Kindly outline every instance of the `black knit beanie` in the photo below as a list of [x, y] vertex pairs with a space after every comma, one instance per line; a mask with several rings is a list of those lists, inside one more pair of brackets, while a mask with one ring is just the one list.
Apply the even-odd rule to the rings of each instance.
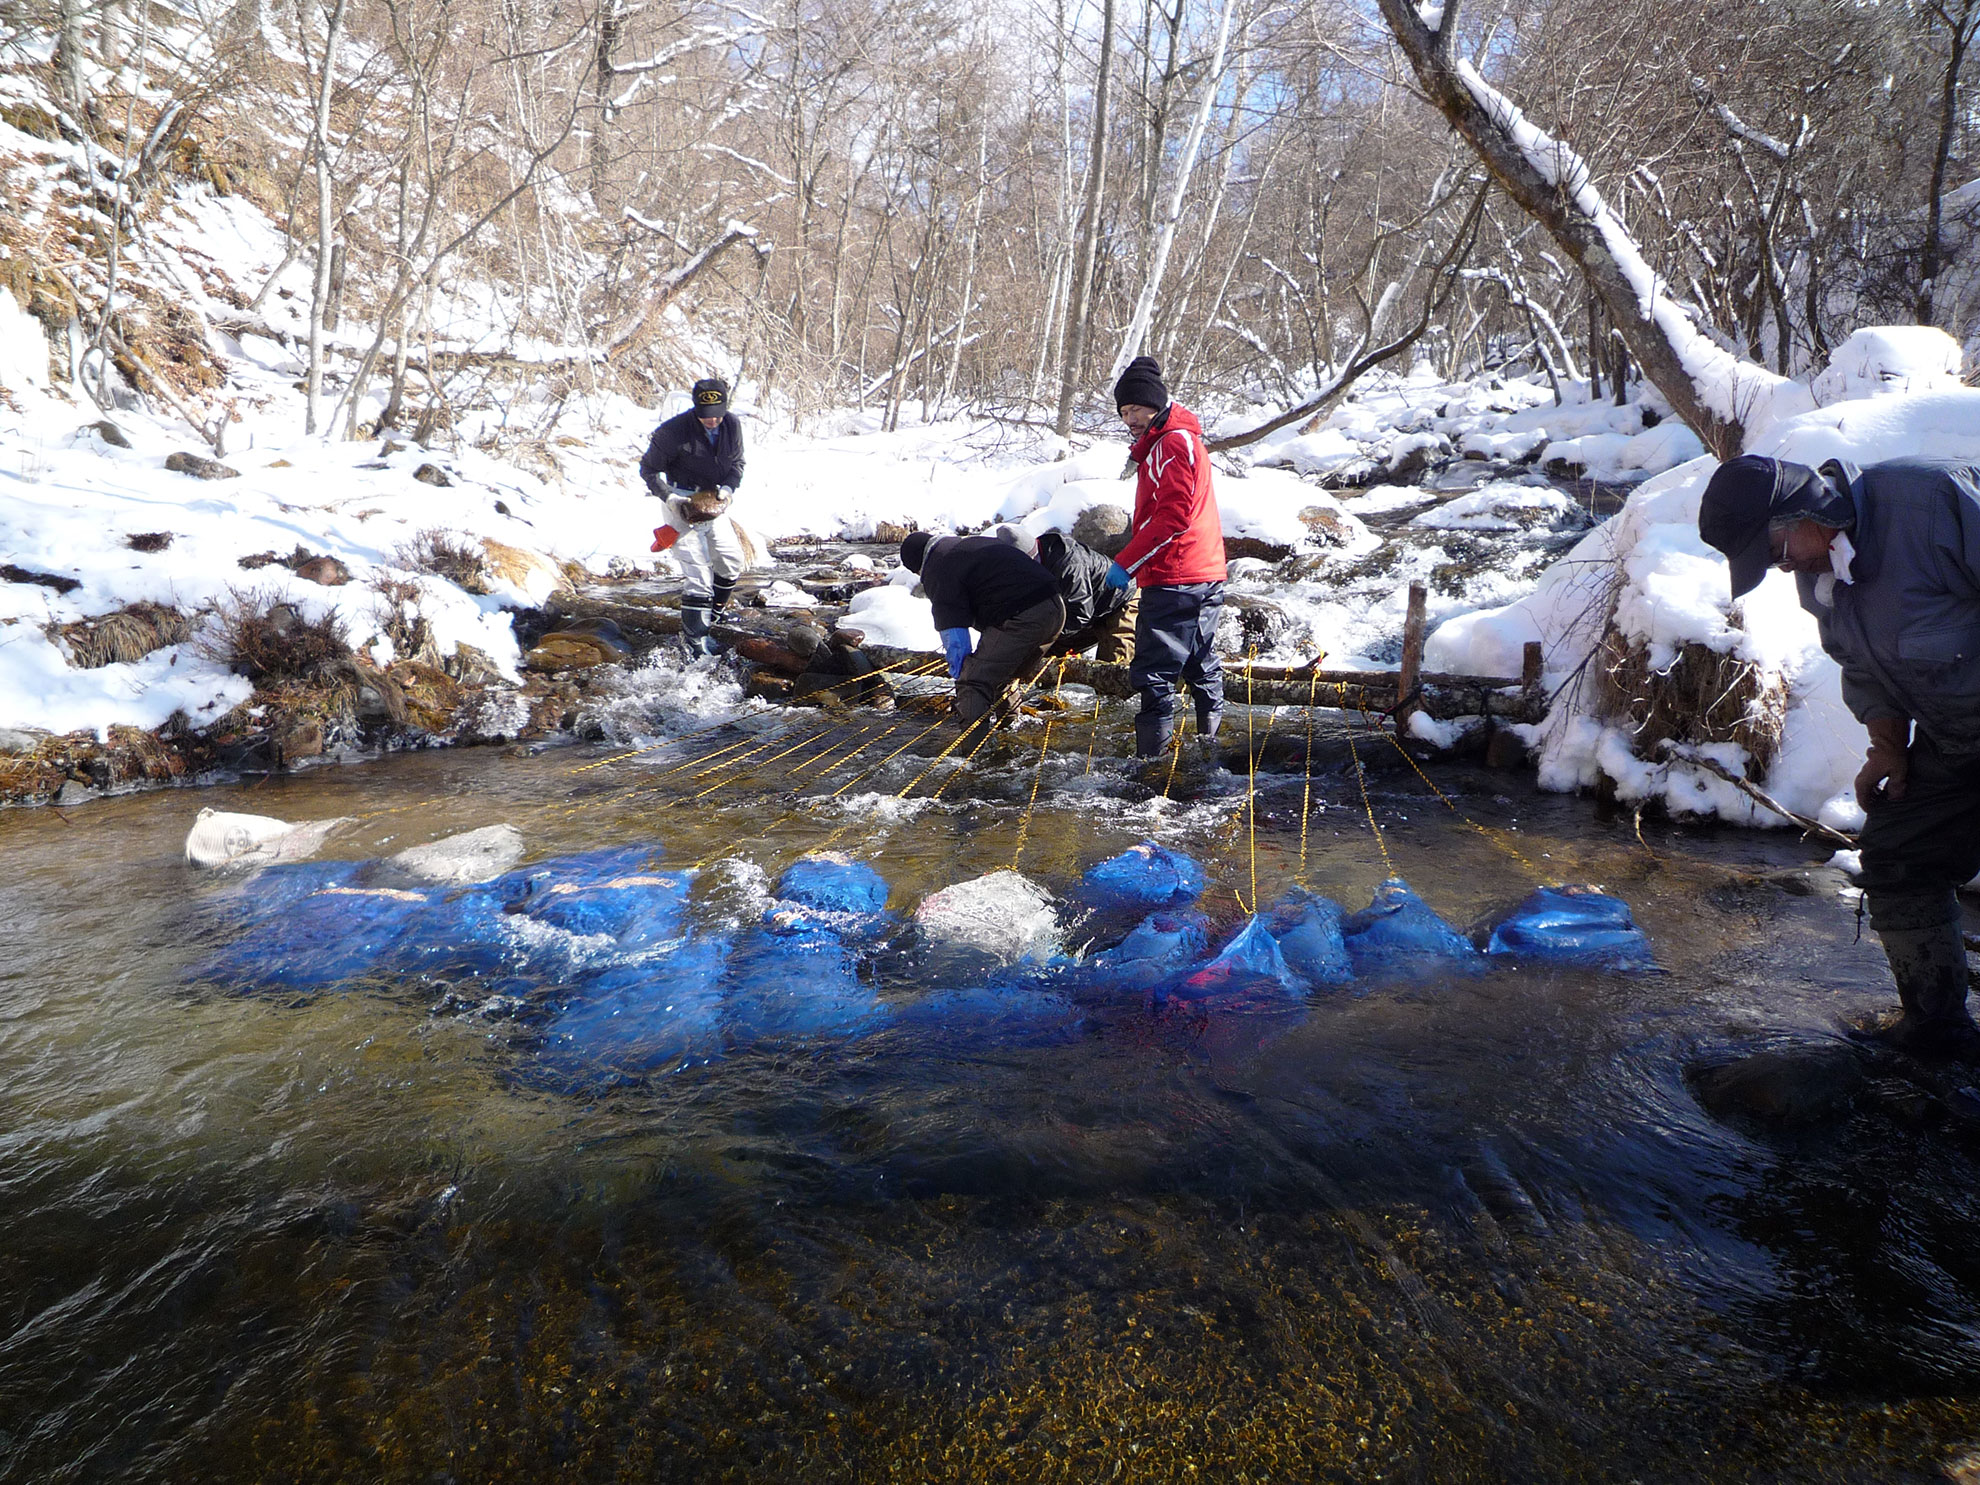
[[729, 405], [729, 387], [726, 381], [720, 378], [705, 378], [694, 383], [691, 394], [694, 413], [698, 418], [727, 413]]
[[933, 538], [928, 532], [915, 531], [909, 534], [900, 544], [900, 559], [904, 567], [918, 574], [921, 570], [925, 553]]
[[1170, 400], [1159, 363], [1153, 357], [1139, 356], [1130, 361], [1114, 387], [1114, 398], [1117, 408], [1131, 404], [1150, 407], [1159, 412], [1167, 407]]

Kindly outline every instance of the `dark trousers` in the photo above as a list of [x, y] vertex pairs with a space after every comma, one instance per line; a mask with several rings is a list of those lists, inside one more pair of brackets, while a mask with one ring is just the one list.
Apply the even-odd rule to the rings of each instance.
[[1921, 734], [1908, 751], [1909, 768], [1904, 799], [1895, 801], [1880, 796], [1870, 809], [1860, 839], [1863, 869], [1861, 878], [1871, 925], [1878, 930], [1930, 929], [1960, 920], [1955, 890], [1980, 872], [1980, 754], [1946, 755]]
[[1134, 656], [1128, 672], [1130, 684], [1141, 694], [1141, 708], [1136, 719], [1137, 755], [1156, 756], [1165, 749], [1172, 729], [1177, 683], [1185, 683], [1192, 694], [1200, 733], [1213, 737], [1223, 712], [1222, 670], [1213, 645], [1225, 598], [1225, 584], [1213, 583], [1145, 587], [1140, 590]]
[[1066, 617], [1063, 601], [1056, 595], [1019, 612], [1004, 623], [981, 631], [976, 649], [965, 662], [955, 688], [955, 715], [967, 727], [987, 715], [1011, 680], [1028, 681], [1038, 673], [1048, 647], [1058, 638]]

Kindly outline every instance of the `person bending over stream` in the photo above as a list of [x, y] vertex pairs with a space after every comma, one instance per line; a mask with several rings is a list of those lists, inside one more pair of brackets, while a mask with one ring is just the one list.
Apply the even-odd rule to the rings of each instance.
[[[955, 684], [955, 712], [966, 732], [991, 713], [1008, 685], [1028, 683], [1040, 670], [1046, 653], [1064, 627], [1066, 611], [1055, 579], [1043, 566], [1008, 542], [985, 536], [936, 538], [925, 532], [912, 532], [900, 545], [902, 565], [920, 576]], [[969, 630], [978, 630], [979, 640], [972, 649]]]
[[1770, 564], [1795, 574], [1801, 606], [1816, 617], [1822, 647], [1841, 666], [1843, 699], [1869, 732], [1870, 744], [1854, 787], [1867, 819], [1861, 835], [1862, 878], [1871, 925], [1880, 935], [1899, 995], [1900, 1010], [1852, 1028], [1855, 1034], [1916, 1055], [1980, 1061], [1980, 1032], [1965, 1007], [1970, 982], [1955, 890], [1980, 872], [1980, 471], [1970, 464], [1904, 458], [1863, 468], [1835, 459], [1817, 468], [1746, 454], [1720, 465], [1701, 499], [1699, 535], [1729, 558], [1735, 600], [1758, 585]]

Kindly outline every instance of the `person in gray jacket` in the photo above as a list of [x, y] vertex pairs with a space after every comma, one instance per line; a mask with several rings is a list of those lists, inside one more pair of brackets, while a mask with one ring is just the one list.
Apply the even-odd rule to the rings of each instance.
[[1965, 1007], [1969, 981], [1956, 889], [1980, 873], [1980, 468], [1964, 463], [1905, 458], [1862, 468], [1836, 459], [1816, 468], [1748, 454], [1726, 462], [1714, 474], [1700, 503], [1699, 534], [1729, 558], [1734, 599], [1756, 587], [1770, 565], [1795, 573], [1801, 605], [1816, 618], [1822, 647], [1841, 666], [1843, 699], [1869, 732], [1869, 746], [1854, 788], [1867, 817], [1861, 837], [1862, 877], [1871, 925], [1881, 936], [1902, 1009], [1858, 1029], [1862, 1035], [1918, 1055], [1980, 1060], [1980, 1033]]

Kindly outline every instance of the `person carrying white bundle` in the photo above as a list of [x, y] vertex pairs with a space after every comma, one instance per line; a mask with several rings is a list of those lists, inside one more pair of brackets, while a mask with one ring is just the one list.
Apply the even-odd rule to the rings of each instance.
[[664, 422], [654, 431], [639, 470], [651, 493], [665, 502], [665, 524], [655, 528], [652, 552], [673, 550], [683, 572], [682, 634], [691, 653], [711, 656], [720, 649], [710, 630], [750, 562], [748, 545], [739, 526], [728, 514], [743, 475], [744, 455], [740, 422], [729, 409], [729, 385], [719, 378], [706, 378], [693, 384], [690, 409]]

